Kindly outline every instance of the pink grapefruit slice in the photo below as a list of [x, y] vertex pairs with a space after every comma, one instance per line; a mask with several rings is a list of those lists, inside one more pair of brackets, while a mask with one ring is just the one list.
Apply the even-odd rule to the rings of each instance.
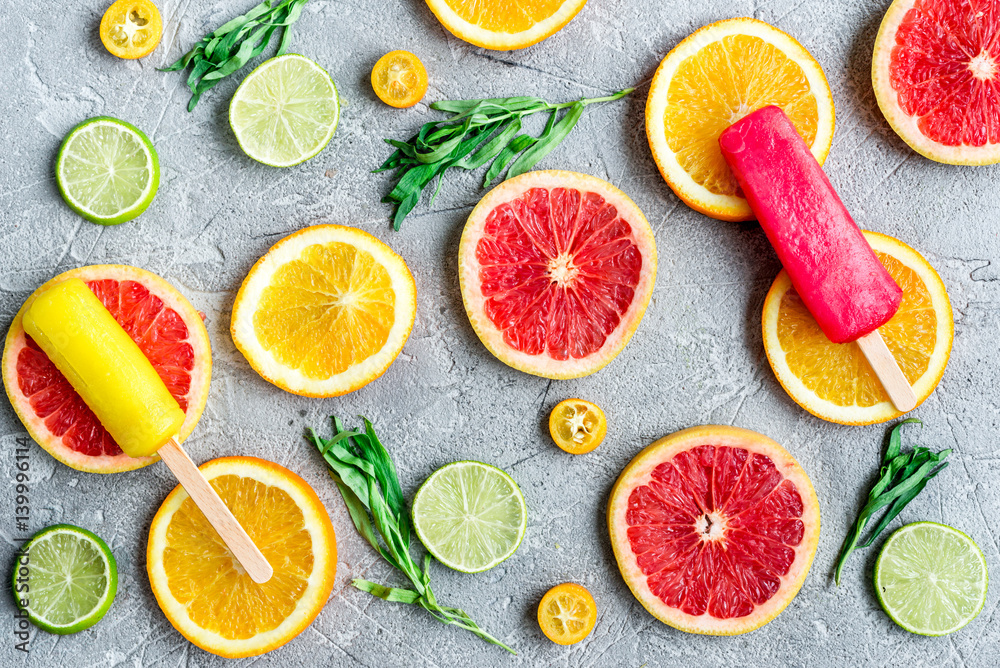
[[894, 0], [884, 17], [874, 47], [872, 74], [874, 89], [879, 106], [892, 128], [914, 150], [932, 160], [950, 164], [979, 165], [1000, 162], [1000, 0]]
[[191, 433], [203, 412], [208, 394], [211, 372], [211, 354], [208, 336], [201, 316], [181, 294], [163, 279], [145, 270], [121, 265], [94, 265], [68, 271], [48, 281], [31, 295], [16, 315], [7, 334], [2, 363], [4, 384], [13, 408], [33, 439], [56, 459], [75, 469], [88, 472], [109, 473], [136, 469], [158, 461], [158, 456], [134, 458], [125, 455], [73, 388], [30, 337], [26, 336], [21, 323], [22, 314], [40, 292], [68, 278], [77, 277], [85, 281], [149, 359], [187, 416], [179, 435], [181, 441]]
[[666, 624], [687, 632], [716, 635], [736, 635], [757, 629], [776, 617], [797, 594], [808, 572], [816, 550], [820, 526], [819, 507], [811, 482], [794, 458], [777, 443], [756, 432], [722, 425], [689, 428], [661, 439], [640, 452], [624, 470], [610, 494], [608, 520], [612, 545], [621, 573], [635, 596], [649, 612]]
[[653, 233], [641, 211], [628, 196], [610, 184], [593, 176], [563, 171], [535, 171], [510, 179], [488, 193], [471, 213], [462, 236], [459, 253], [459, 274], [464, 304], [474, 329], [486, 347], [505, 364], [528, 373], [554, 379], [581, 377], [596, 372], [618, 355], [636, 330], [651, 297], [656, 274], [657, 258]]

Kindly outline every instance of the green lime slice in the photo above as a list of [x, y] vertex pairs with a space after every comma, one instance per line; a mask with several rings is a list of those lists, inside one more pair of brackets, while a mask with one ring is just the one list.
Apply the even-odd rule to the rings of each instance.
[[89, 119], [75, 127], [64, 139], [56, 160], [56, 180], [62, 196], [70, 207], [89, 221], [105, 225], [119, 224], [133, 219], [146, 210], [156, 194], [160, 174], [157, 154], [151, 142], [142, 131], [130, 124], [114, 118], [101, 116]]
[[17, 606], [28, 613], [30, 621], [44, 630], [58, 634], [71, 634], [88, 628], [96, 623], [105, 615], [116, 595], [118, 578], [116, 562], [106, 543], [90, 531], [67, 524], [59, 524], [44, 529], [33, 536], [15, 562], [13, 578], [13, 588]]
[[931, 522], [919, 522], [904, 526], [893, 533], [883, 546], [875, 566], [874, 583], [878, 598], [885, 612], [902, 628], [916, 634], [931, 636], [945, 635], [961, 629], [979, 614], [985, 602], [988, 583], [986, 563], [982, 551], [967, 535], [951, 527]]
[[229, 116], [230, 124], [243, 151], [250, 157], [269, 166], [286, 167], [298, 164], [315, 156], [328, 144], [334, 133], [339, 119], [339, 101], [336, 88], [328, 73], [314, 62], [298, 54], [287, 54], [269, 60], [257, 67], [239, 86], [230, 103]]
[[521, 543], [526, 527], [526, 508], [523, 495], [514, 480], [500, 469], [480, 462], [460, 461], [446, 465], [434, 472], [420, 487], [414, 498], [412, 509], [414, 527], [419, 538], [429, 552], [444, 565], [461, 572], [476, 573], [490, 569], [510, 557]]

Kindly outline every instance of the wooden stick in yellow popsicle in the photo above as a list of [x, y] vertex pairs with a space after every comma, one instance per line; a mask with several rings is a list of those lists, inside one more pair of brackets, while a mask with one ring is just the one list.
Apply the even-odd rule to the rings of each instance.
[[127, 455], [141, 458], [157, 452], [253, 580], [259, 584], [268, 581], [273, 573], [272, 567], [183, 449], [175, 438], [186, 416], [149, 361], [136, 344], [82, 280], [73, 278], [56, 285], [38, 296], [23, 315], [23, 327], [75, 389]]

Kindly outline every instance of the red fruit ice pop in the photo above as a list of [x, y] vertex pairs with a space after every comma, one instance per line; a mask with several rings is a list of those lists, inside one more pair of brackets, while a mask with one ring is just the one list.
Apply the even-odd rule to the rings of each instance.
[[898, 311], [903, 292], [880, 262], [841, 201], [818, 162], [789, 119], [779, 107], [771, 106], [756, 110], [724, 131], [719, 140], [723, 155], [735, 175], [751, 207], [802, 300], [826, 336], [835, 343], [857, 341], [898, 409], [902, 411], [911, 410], [916, 401], [911, 388], [876, 330]]

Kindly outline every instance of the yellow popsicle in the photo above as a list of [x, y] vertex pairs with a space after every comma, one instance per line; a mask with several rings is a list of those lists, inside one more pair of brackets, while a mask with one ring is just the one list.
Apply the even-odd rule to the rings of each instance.
[[67, 379], [126, 454], [132, 457], [148, 456], [154, 453], [179, 431], [186, 416], [149, 361], [137, 345], [82, 280], [73, 278], [56, 285], [38, 296], [23, 315], [23, 328]]

